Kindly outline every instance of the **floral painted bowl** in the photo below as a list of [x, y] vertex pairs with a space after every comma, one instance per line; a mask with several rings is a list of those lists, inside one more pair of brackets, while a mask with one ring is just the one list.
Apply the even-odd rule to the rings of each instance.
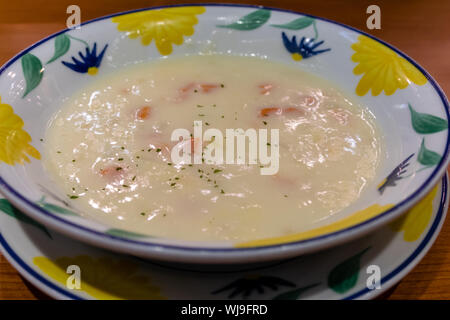
[[[410, 58], [391, 46], [360, 31], [325, 19], [278, 9], [238, 5], [189, 5], [152, 8], [116, 14], [84, 23], [79, 29], [64, 30], [46, 38], [20, 53], [0, 69], [0, 190], [11, 203], [27, 214], [16, 218], [32, 221], [37, 226], [44, 225], [71, 237], [94, 245], [147, 258], [197, 263], [225, 263], [252, 262], [284, 258], [320, 250], [360, 237], [399, 217], [428, 193], [444, 173], [448, 162], [449, 142], [449, 117], [448, 102], [443, 92], [429, 74]], [[299, 68], [339, 84], [340, 88], [368, 107], [376, 118], [385, 138], [386, 159], [379, 171], [376, 184], [363, 197], [346, 209], [330, 218], [327, 223], [307, 232], [243, 243], [230, 242], [185, 242], [148, 236], [110, 227], [89, 219], [72, 207], [70, 202], [47, 176], [40, 160], [45, 141], [41, 141], [50, 118], [67, 98], [100, 75], [104, 76], [124, 66], [156, 59], [187, 55], [210, 53], [254, 56], [284, 63], [293, 68]], [[420, 220], [415, 227], [420, 231]]]

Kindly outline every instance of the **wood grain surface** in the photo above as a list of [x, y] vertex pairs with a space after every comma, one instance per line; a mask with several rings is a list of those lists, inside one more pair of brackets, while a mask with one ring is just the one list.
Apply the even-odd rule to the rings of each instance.
[[[224, 0], [219, 2], [257, 4], [294, 10], [331, 19], [365, 31], [378, 37], [397, 47], [422, 65], [437, 81], [446, 93], [450, 88], [450, 60], [448, 56], [450, 45], [448, 12], [450, 12], [450, 1], [432, 0], [387, 1], [345, 0], [260, 0], [228, 1]], [[46, 36], [63, 29], [67, 18], [66, 9], [70, 4], [77, 4], [81, 9], [81, 17], [83, 21], [117, 12], [152, 6], [180, 3], [190, 3], [185, 1], [111, 0], [20, 0], [12, 1], [0, 0], [0, 66], [20, 51]], [[450, 299], [450, 222], [448, 218], [435, 244], [417, 267], [412, 271], [394, 288], [381, 297], [388, 299]], [[0, 299], [46, 299], [47, 297], [27, 283], [0, 254]], [[366, 25], [366, 8], [373, 3], [381, 7], [381, 30], [367, 30]]]

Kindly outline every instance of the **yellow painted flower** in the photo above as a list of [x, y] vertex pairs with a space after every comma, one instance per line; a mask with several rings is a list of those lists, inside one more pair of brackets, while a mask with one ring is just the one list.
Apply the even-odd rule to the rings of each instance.
[[381, 205], [377, 204], [374, 204], [366, 208], [351, 214], [345, 218], [324, 226], [314, 229], [302, 232], [277, 237], [254, 240], [246, 242], [236, 243], [234, 247], [250, 247], [265, 246], [285, 243], [303, 240], [310, 238], [319, 236], [330, 233], [350, 227], [372, 218], [393, 207], [392, 204]]
[[418, 85], [424, 85], [427, 81], [426, 77], [415, 67], [405, 59], [386, 46], [366, 36], [360, 35], [358, 38], [359, 42], [355, 43], [351, 46], [355, 52], [352, 56], [351, 60], [359, 64], [353, 70], [354, 75], [359, 75], [363, 74], [356, 88], [356, 93], [361, 96], [365, 95], [370, 90], [372, 90], [372, 95], [377, 97], [384, 89], [385, 95], [392, 95], [398, 89], [404, 89], [412, 82]]
[[30, 162], [29, 156], [40, 159], [40, 154], [30, 143], [32, 139], [28, 133], [22, 129], [24, 125], [23, 120], [17, 115], [14, 112], [10, 105], [1, 103], [1, 96], [0, 98], [0, 160], [8, 164], [13, 165], [17, 162], [23, 164], [23, 161]]
[[390, 225], [393, 230], [397, 232], [404, 231], [403, 239], [408, 242], [412, 242], [418, 240], [428, 225], [432, 215], [433, 209], [432, 203], [437, 193], [437, 186], [427, 195], [415, 206], [405, 214]]
[[132, 40], [141, 36], [141, 43], [146, 46], [150, 44], [154, 38], [159, 54], [168, 55], [172, 52], [172, 44], [181, 45], [183, 42], [183, 36], [190, 36], [194, 34], [194, 27], [198, 22], [196, 16], [205, 12], [205, 8], [200, 6], [193, 6], [191, 7], [180, 7], [168, 8], [138, 12], [115, 17], [112, 18], [112, 22], [117, 23], [117, 27], [119, 31], [125, 31]]
[[41, 256], [33, 258], [33, 263], [49, 276], [53, 279], [65, 286], [71, 274], [66, 273], [67, 267], [71, 265], [77, 265], [80, 269], [80, 290], [85, 292], [94, 298], [104, 300], [131, 299], [135, 300], [140, 299], [166, 299], [160, 293], [160, 288], [151, 284], [150, 278], [138, 273], [139, 265], [127, 260], [120, 260], [107, 257], [92, 257], [85, 255], [71, 257], [63, 257], [53, 260]]

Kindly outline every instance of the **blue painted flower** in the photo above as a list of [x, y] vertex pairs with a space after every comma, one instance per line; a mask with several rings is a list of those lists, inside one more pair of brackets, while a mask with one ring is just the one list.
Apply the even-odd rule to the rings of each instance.
[[265, 287], [274, 291], [277, 291], [279, 287], [295, 287], [296, 285], [289, 281], [282, 279], [278, 277], [270, 276], [247, 276], [247, 277], [238, 279], [223, 287], [212, 292], [212, 294], [216, 294], [221, 293], [227, 291], [232, 291], [227, 297], [231, 299], [240, 295], [244, 298], [247, 298], [253, 294], [253, 292], [257, 292], [263, 295]]
[[291, 41], [284, 32], [282, 32], [282, 37], [285, 48], [291, 53], [293, 59], [297, 61], [308, 58], [321, 53], [326, 52], [331, 50], [330, 48], [319, 50], [314, 50], [317, 48], [324, 42], [323, 40], [318, 42], [313, 38], [308, 38], [302, 37], [299, 43], [297, 44], [296, 36], [293, 36]]
[[406, 172], [407, 168], [409, 165], [409, 161], [414, 155], [414, 153], [413, 153], [398, 165], [378, 186], [378, 190], [382, 195], [383, 193], [385, 188], [389, 186], [396, 186], [397, 181], [402, 179], [402, 174], [403, 176]]
[[97, 45], [95, 42], [91, 51], [87, 45], [85, 54], [84, 56], [80, 50], [79, 55], [83, 61], [78, 60], [74, 57], [72, 57], [73, 63], [62, 61], [65, 66], [71, 69], [76, 72], [83, 73], [87, 73], [91, 75], [97, 74], [100, 65], [104, 54], [108, 46], [106, 45], [97, 57]]

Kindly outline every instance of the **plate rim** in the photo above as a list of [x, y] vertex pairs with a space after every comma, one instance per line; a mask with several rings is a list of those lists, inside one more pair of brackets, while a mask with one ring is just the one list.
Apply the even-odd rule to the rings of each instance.
[[[448, 191], [449, 177], [447, 173], [441, 180], [441, 197], [438, 210], [434, 219], [426, 234], [411, 254], [388, 274], [381, 278], [382, 289], [378, 290], [372, 290], [365, 288], [341, 298], [340, 300], [367, 299], [372, 299], [377, 297], [390, 289], [401, 280], [415, 267], [419, 264], [431, 248], [439, 235], [446, 218], [449, 205], [449, 198], [450, 194]], [[52, 279], [50, 277], [40, 274], [29, 265], [11, 248], [1, 232], [0, 233], [0, 252], [17, 271], [27, 280], [44, 293], [55, 299], [88, 300], [83, 297], [77, 295], [63, 288]], [[73, 239], [68, 240], [75, 241]]]

